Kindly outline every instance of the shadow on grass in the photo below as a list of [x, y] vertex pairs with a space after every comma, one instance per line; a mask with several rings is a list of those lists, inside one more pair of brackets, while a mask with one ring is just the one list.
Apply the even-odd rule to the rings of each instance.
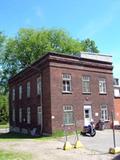
[[15, 139], [17, 140], [18, 139], [40, 139], [47, 138], [51, 138], [51, 136], [34, 136], [22, 134], [9, 132], [7, 133], [1, 133], [0, 136], [0, 140], [7, 139], [12, 139], [10, 140]]

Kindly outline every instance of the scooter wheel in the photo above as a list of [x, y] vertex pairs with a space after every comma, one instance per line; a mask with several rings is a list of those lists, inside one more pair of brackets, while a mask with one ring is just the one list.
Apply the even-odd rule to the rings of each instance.
[[93, 137], [96, 135], [96, 131], [94, 129], [93, 132], [90, 134], [92, 138]]

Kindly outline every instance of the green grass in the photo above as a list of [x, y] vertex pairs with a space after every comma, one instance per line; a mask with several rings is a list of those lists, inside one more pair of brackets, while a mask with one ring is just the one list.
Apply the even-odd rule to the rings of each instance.
[[31, 154], [27, 153], [23, 153], [19, 152], [8, 151], [0, 150], [0, 160], [32, 160], [32, 158]]
[[1, 125], [0, 123], [0, 129], [4, 129], [9, 128], [9, 124], [7, 123], [8, 124], [3, 124]]
[[[34, 140], [44, 141], [57, 139], [57, 138], [66, 136], [64, 135], [66, 134], [62, 131], [57, 131], [53, 133], [53, 135], [46, 136], [42, 136], [34, 137], [30, 135], [21, 134], [17, 133], [6, 133], [0, 134], [0, 142], [7, 141], [15, 141], [27, 139]], [[67, 135], [69, 135], [73, 134], [73, 132], [68, 132]]]

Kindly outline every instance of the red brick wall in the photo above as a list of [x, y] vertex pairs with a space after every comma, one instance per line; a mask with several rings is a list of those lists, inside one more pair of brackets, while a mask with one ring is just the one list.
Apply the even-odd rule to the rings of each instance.
[[[64, 68], [64, 66], [62, 63], [62, 68], [51, 67], [50, 69], [51, 79], [50, 77], [51, 83], [51, 103], [52, 115], [56, 118], [52, 119], [52, 129], [53, 131], [63, 129], [63, 105], [67, 104], [69, 105], [73, 105], [74, 112], [78, 127], [79, 128], [81, 128], [83, 125], [83, 118], [84, 120], [83, 108], [84, 104], [91, 104], [92, 106], [92, 115], [95, 122], [96, 123], [99, 121], [100, 117], [100, 105], [102, 104], [106, 104], [108, 105], [109, 119], [110, 117], [111, 119], [110, 114], [113, 109], [113, 87], [112, 74], [103, 73], [97, 72], [91, 71], [90, 73], [89, 69], [90, 70], [88, 67], [87, 69], [88, 71], [85, 71], [78, 69], [72, 69]], [[72, 75], [72, 93], [70, 94], [66, 94], [62, 93], [62, 73], [68, 73]], [[89, 75], [91, 80], [91, 94], [86, 95], [82, 94], [82, 75]], [[107, 83], [107, 94], [105, 95], [99, 95], [99, 84], [98, 82], [101, 77], [106, 79]], [[95, 112], [99, 112], [99, 116], [97, 117], [95, 117]], [[73, 126], [69, 126], [69, 130], [71, 128], [73, 128]], [[94, 70], [95, 69], [91, 69], [92, 70]]]
[[120, 123], [120, 98], [114, 98], [114, 102], [115, 110], [115, 120], [118, 120]]
[[[72, 58], [69, 59], [70, 63], [66, 64], [67, 60], [62, 57], [60, 57], [64, 62], [64, 63], [58, 60], [59, 57], [55, 57], [53, 56], [50, 60], [50, 55], [45, 59], [44, 58], [38, 63], [42, 62], [43, 64], [39, 66], [41, 72], [39, 73], [33, 69], [27, 72], [21, 72], [20, 76], [16, 77], [9, 83], [10, 91], [10, 126], [16, 126], [20, 128], [33, 129], [31, 128], [37, 127], [37, 108], [41, 103], [40, 101], [41, 97], [37, 95], [36, 80], [40, 73], [42, 77], [42, 91], [43, 125], [43, 133], [51, 133], [57, 130], [63, 129], [63, 105], [72, 105], [77, 123], [78, 128], [83, 127], [83, 106], [86, 104], [90, 104], [92, 107], [92, 115], [96, 124], [100, 118], [100, 104], [107, 104], [109, 113], [114, 110], [113, 105], [113, 85], [112, 68], [112, 64], [102, 64], [95, 62], [87, 62], [87, 66], [84, 66], [86, 62], [85, 61], [83, 66], [82, 61], [77, 60], [73, 58], [73, 62], [78, 64], [72, 64]], [[72, 77], [72, 94], [62, 94], [62, 73], [70, 73]], [[91, 80], [91, 94], [87, 95], [82, 94], [82, 75], [89, 75]], [[98, 82], [99, 78], [105, 78], [107, 82], [107, 95], [99, 95], [99, 87]], [[24, 116], [26, 122], [18, 123], [19, 115], [19, 110], [18, 112], [19, 107], [23, 108], [24, 112], [23, 116]], [[31, 124], [27, 125], [26, 120], [27, 107], [31, 107], [31, 117], [32, 115]], [[29, 98], [26, 97], [26, 85], [29, 80], [31, 83], [31, 97]], [[23, 96], [22, 100], [18, 100], [18, 87], [21, 83], [23, 87]], [[11, 112], [12, 108], [12, 105], [14, 105], [16, 110], [16, 121], [14, 124], [12, 121], [12, 116]], [[12, 96], [11, 92], [14, 85], [16, 89], [16, 98], [15, 102], [12, 102], [11, 97]], [[95, 112], [99, 112], [99, 117], [95, 117]], [[74, 126], [69, 126], [69, 130], [74, 129]], [[92, 67], [88, 67], [88, 65], [92, 65]], [[108, 67], [108, 69], [104, 68]]]

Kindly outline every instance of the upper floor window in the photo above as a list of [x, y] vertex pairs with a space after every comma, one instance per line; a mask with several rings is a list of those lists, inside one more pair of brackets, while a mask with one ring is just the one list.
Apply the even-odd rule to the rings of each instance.
[[83, 76], [82, 79], [82, 92], [85, 93], [90, 93], [90, 77], [88, 76]]
[[41, 76], [37, 78], [37, 95], [40, 95], [41, 93]]
[[31, 120], [31, 118], [30, 107], [27, 107], [27, 123], [30, 124]]
[[64, 74], [62, 75], [63, 87], [63, 92], [71, 92], [71, 75], [69, 74]]
[[69, 105], [65, 105], [64, 107], [63, 105], [64, 115], [64, 124], [66, 125], [70, 125], [74, 123], [73, 109], [73, 106]]
[[104, 79], [100, 79], [99, 82], [99, 93], [102, 94], [106, 94], [106, 80]]
[[15, 88], [13, 88], [12, 91], [12, 99], [14, 102], [15, 98]]
[[118, 78], [114, 78], [113, 84], [119, 86], [119, 79]]
[[22, 85], [20, 85], [19, 88], [19, 99], [22, 99]]
[[27, 97], [30, 97], [30, 82], [27, 82]]
[[101, 105], [101, 118], [103, 121], [107, 121], [108, 119], [108, 112], [107, 105]]

